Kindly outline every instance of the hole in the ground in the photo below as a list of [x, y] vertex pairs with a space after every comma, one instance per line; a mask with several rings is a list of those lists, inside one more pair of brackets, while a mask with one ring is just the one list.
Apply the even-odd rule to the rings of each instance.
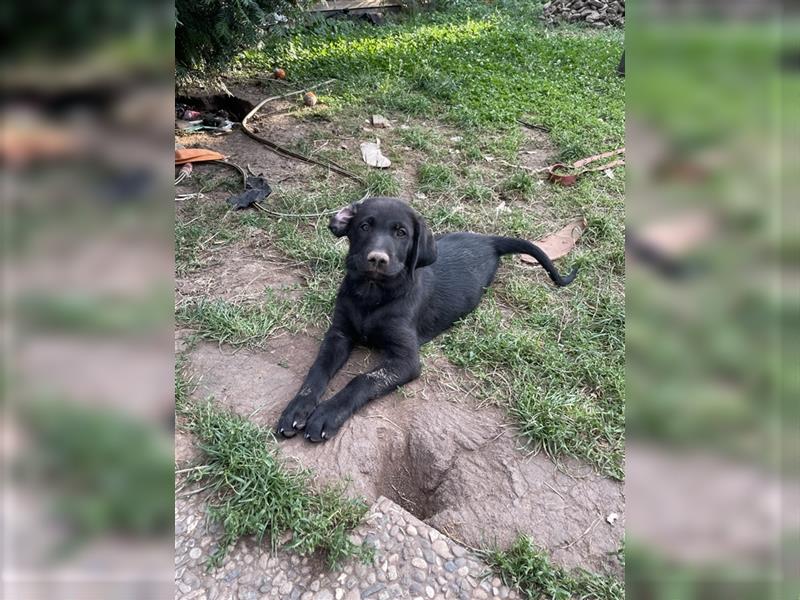
[[254, 104], [244, 99], [234, 96], [229, 96], [225, 94], [215, 94], [217, 95], [197, 96], [176, 96], [176, 105], [184, 105], [190, 108], [201, 112], [226, 113], [229, 119], [240, 123], [244, 117], [254, 108]]
[[442, 508], [437, 502], [434, 494], [423, 489], [421, 483], [430, 480], [433, 474], [419, 472], [425, 467], [415, 462], [409, 447], [410, 441], [407, 437], [400, 452], [397, 445], [383, 456], [383, 466], [381, 476], [378, 485], [379, 494], [388, 498], [422, 521], [429, 519], [439, 512]]

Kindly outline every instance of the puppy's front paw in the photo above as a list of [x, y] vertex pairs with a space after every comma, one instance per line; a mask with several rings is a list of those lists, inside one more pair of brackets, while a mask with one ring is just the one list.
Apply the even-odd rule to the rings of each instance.
[[332, 438], [337, 432], [348, 416], [339, 408], [330, 402], [325, 402], [317, 406], [317, 407], [308, 418], [305, 428], [305, 436], [309, 441], [316, 442], [321, 442]]
[[316, 402], [311, 397], [298, 395], [287, 405], [278, 421], [277, 432], [284, 437], [288, 438], [292, 437], [305, 427], [308, 417], [314, 410], [316, 406]]

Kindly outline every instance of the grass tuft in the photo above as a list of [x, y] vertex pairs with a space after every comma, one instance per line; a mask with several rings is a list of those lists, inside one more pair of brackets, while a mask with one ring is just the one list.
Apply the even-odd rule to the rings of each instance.
[[209, 516], [223, 527], [224, 532], [217, 548], [210, 557], [209, 566], [218, 566], [231, 547], [242, 537], [253, 536], [260, 542], [268, 537], [274, 550], [279, 546], [279, 541], [287, 532], [291, 535], [284, 546], [302, 555], [323, 552], [331, 569], [350, 557], [371, 558], [371, 549], [365, 545], [357, 546], [348, 537], [349, 531], [359, 524], [368, 509], [364, 502], [345, 497], [343, 486], [329, 486], [313, 492], [311, 472], [287, 468], [277, 457], [275, 437], [248, 420], [217, 407], [210, 401], [194, 405], [185, 400], [177, 406], [184, 427], [196, 437], [205, 457], [205, 464], [190, 472], [189, 478], [210, 491]]
[[452, 170], [448, 165], [442, 164], [423, 164], [419, 166], [418, 177], [420, 189], [424, 192], [443, 192], [455, 186], [456, 178]]
[[183, 325], [193, 328], [199, 338], [235, 345], [249, 345], [259, 347], [273, 334], [280, 329], [294, 330], [292, 315], [296, 313], [296, 308], [288, 301], [279, 299], [269, 292], [264, 301], [257, 305], [252, 305], [230, 302], [223, 300], [202, 300], [185, 304], [176, 310], [176, 320]]
[[506, 551], [494, 550], [484, 553], [484, 557], [489, 564], [500, 576], [506, 585], [514, 586], [529, 600], [538, 600], [545, 598], [552, 600], [570, 600], [576, 598], [583, 600], [623, 600], [625, 596], [624, 584], [617, 579], [580, 570], [571, 573], [562, 568], [551, 564], [546, 553], [537, 547], [529, 537], [523, 535]]

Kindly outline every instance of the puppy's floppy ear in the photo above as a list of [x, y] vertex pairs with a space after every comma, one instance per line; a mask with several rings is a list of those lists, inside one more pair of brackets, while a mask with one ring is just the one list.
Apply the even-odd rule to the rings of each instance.
[[434, 263], [437, 258], [437, 248], [432, 232], [420, 215], [414, 214], [415, 228], [413, 246], [410, 254], [409, 269], [413, 274], [414, 269], [424, 267]]
[[331, 218], [329, 224], [330, 231], [337, 237], [341, 237], [347, 234], [351, 222], [357, 211], [357, 203], [354, 203], [338, 210]]

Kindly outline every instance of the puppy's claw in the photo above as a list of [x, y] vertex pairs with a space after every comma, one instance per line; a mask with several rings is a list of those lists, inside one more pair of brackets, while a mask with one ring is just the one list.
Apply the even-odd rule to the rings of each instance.
[[305, 436], [306, 439], [309, 439], [310, 438], [310, 434], [306, 433]]
[[324, 430], [321, 434], [322, 439], [326, 439], [327, 437], [327, 435], [325, 431]]
[[297, 420], [293, 421], [292, 428], [296, 428], [297, 426], [297, 421], [295, 421]]
[[284, 428], [280, 428], [279, 433], [282, 434], [284, 433]]

